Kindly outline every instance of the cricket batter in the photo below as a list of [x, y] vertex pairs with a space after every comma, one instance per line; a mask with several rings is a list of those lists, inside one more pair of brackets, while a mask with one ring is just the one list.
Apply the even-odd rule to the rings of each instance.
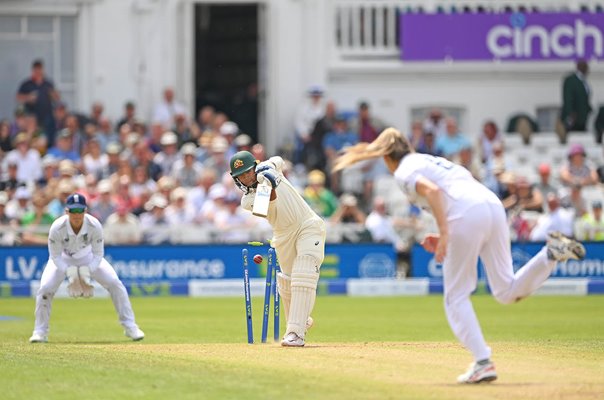
[[102, 226], [98, 220], [87, 213], [87, 202], [84, 196], [76, 193], [69, 196], [66, 202], [66, 215], [60, 217], [52, 224], [49, 234], [49, 259], [41, 277], [40, 287], [36, 296], [35, 323], [33, 334], [29, 340], [32, 343], [47, 342], [52, 301], [57, 289], [67, 276], [69, 281], [68, 291], [72, 297], [91, 297], [93, 293], [92, 278], [105, 288], [110, 294], [121, 323], [125, 330], [125, 335], [135, 341], [142, 340], [144, 335], [135, 322], [135, 318], [127, 292], [112, 266], [104, 258], [104, 251]]
[[273, 228], [273, 238], [271, 242], [277, 254], [281, 269], [277, 276], [277, 282], [283, 310], [287, 320], [286, 332], [282, 341], [281, 346], [300, 347], [305, 345], [305, 332], [314, 323], [310, 316], [315, 302], [317, 285], [319, 278], [320, 267], [324, 258], [324, 251], [326, 230], [324, 221], [313, 211], [282, 173], [283, 159], [277, 156], [258, 164], [253, 155], [246, 151], [239, 151], [230, 160], [231, 175], [237, 185], [244, 193], [241, 203], [243, 209], [252, 210], [257, 184], [268, 180], [272, 187], [268, 213], [266, 218]]
[[497, 377], [495, 367], [491, 360], [491, 350], [486, 343], [469, 297], [477, 286], [477, 264], [479, 256], [484, 265], [491, 290], [495, 298], [503, 304], [511, 304], [528, 296], [541, 286], [551, 273], [558, 261], [584, 258], [585, 252], [583, 245], [556, 232], [550, 234], [547, 245], [515, 274], [513, 270], [508, 227], [504, 208], [500, 201], [491, 191], [474, 179], [466, 169], [443, 158], [416, 153], [406, 138], [394, 128], [387, 128], [371, 143], [362, 143], [348, 148], [335, 162], [334, 170], [339, 170], [363, 160], [382, 157], [401, 188], [411, 202], [431, 212], [435, 218], [440, 233], [427, 235], [422, 244], [426, 250], [435, 253], [436, 262], [443, 263], [444, 297], [446, 315], [451, 329], [461, 343], [472, 353], [474, 360], [467, 372], [457, 377], [458, 383], [476, 383], [494, 381]]

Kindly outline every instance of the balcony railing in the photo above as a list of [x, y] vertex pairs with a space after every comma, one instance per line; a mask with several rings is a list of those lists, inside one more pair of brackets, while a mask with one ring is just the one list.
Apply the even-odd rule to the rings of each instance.
[[341, 59], [366, 59], [396, 59], [400, 57], [399, 32], [399, 14], [404, 13], [481, 13], [578, 11], [589, 12], [604, 12], [604, 1], [568, 1], [552, 0], [530, 1], [502, 0], [497, 2], [484, 0], [480, 1], [472, 0], [461, 1], [439, 0], [374, 0], [332, 0], [332, 23], [329, 28], [332, 32], [336, 55]]

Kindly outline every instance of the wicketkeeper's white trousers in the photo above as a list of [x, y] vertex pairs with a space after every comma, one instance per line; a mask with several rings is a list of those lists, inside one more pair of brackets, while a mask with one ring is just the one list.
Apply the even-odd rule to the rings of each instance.
[[510, 304], [528, 296], [541, 286], [551, 273], [556, 262], [548, 260], [545, 247], [514, 274], [513, 270], [509, 230], [504, 209], [500, 203], [490, 202], [483, 202], [472, 207], [460, 218], [449, 221], [449, 240], [446, 257], [443, 264], [444, 284], [444, 300], [447, 319], [452, 330], [461, 343], [471, 351], [476, 361], [489, 358], [492, 350], [486, 344], [476, 315], [471, 304], [470, 295], [477, 288], [477, 262], [479, 256], [484, 265], [491, 292], [498, 301], [504, 304]]
[[[103, 258], [98, 268], [91, 272], [91, 277], [95, 280], [109, 292], [121, 324], [126, 329], [132, 329], [137, 328], [135, 321], [134, 313], [125, 287], [118, 277], [112, 266]], [[53, 261], [49, 260], [42, 274], [40, 285], [36, 298], [34, 334], [47, 335], [49, 330], [49, 323], [53, 298], [56, 291], [64, 280], [66, 276], [66, 272], [58, 269]]]

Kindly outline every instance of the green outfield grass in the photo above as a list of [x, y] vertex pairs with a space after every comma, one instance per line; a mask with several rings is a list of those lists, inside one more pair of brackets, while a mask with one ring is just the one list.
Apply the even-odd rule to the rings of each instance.
[[[465, 369], [472, 358], [457, 343], [446, 324], [440, 296], [379, 298], [319, 297], [313, 314], [316, 324], [307, 337], [307, 347], [300, 349], [282, 348], [275, 343], [248, 345], [246, 339], [243, 298], [133, 298], [133, 305], [140, 325], [147, 335], [144, 341], [135, 343], [124, 337], [108, 299], [57, 299], [54, 303], [49, 344], [31, 344], [27, 342], [33, 327], [34, 299], [0, 299], [0, 316], [17, 318], [0, 320], [0, 399], [11, 399], [400, 399], [602, 399], [604, 395], [604, 296], [578, 297], [534, 297], [512, 306], [501, 306], [487, 294], [472, 298], [487, 339], [493, 350], [500, 379], [496, 383], [474, 386], [455, 385], [455, 377]], [[262, 298], [254, 298], [254, 324], [257, 341], [260, 335]]]

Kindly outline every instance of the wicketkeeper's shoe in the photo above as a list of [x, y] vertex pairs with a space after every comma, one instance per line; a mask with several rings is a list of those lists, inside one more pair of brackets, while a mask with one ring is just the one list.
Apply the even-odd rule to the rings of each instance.
[[477, 362], [471, 364], [467, 372], [463, 374], [458, 376], [457, 381], [458, 383], [467, 384], [477, 384], [483, 382], [491, 382], [497, 379], [497, 374], [495, 369], [495, 365], [490, 361], [486, 363], [482, 364], [475, 363]]
[[46, 335], [42, 335], [37, 333], [35, 333], [30, 337], [29, 342], [32, 343], [46, 343], [48, 342], [48, 338]]
[[565, 261], [569, 259], [574, 259], [579, 260], [585, 258], [586, 251], [583, 245], [579, 242], [565, 236], [559, 232], [552, 232], [548, 234], [547, 246], [548, 252], [548, 258], [558, 261]]
[[126, 336], [130, 338], [134, 341], [139, 341], [143, 339], [144, 339], [145, 335], [143, 331], [138, 328], [131, 328], [133, 329], [128, 329], [124, 332]]
[[282, 346], [287, 347], [302, 347], [306, 344], [305, 343], [304, 339], [300, 337], [295, 333], [293, 332], [288, 332], [290, 333], [286, 334], [281, 343]]

